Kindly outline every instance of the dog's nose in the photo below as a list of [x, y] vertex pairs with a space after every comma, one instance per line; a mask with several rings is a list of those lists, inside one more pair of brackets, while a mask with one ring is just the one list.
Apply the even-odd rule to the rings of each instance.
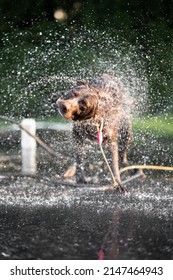
[[64, 101], [63, 101], [59, 99], [58, 101], [57, 99], [57, 105], [60, 110], [62, 113], [66, 113], [68, 110], [68, 106], [69, 108], [68, 104], [65, 104]]
[[60, 107], [61, 111], [64, 113], [68, 112], [67, 111], [67, 106], [65, 104], [61, 104]]

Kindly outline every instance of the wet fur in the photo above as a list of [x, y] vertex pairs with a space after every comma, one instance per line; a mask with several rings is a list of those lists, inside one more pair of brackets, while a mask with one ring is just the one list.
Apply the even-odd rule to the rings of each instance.
[[76, 154], [76, 178], [77, 182], [85, 182], [85, 177], [82, 164], [84, 151], [84, 141], [87, 137], [92, 140], [96, 140], [97, 130], [101, 123], [102, 117], [104, 121], [103, 132], [103, 142], [108, 141], [109, 145], [108, 145], [112, 155], [112, 169], [115, 177], [121, 189], [123, 190], [123, 185], [122, 187], [119, 171], [119, 165], [127, 165], [127, 150], [131, 136], [131, 112], [132, 102], [128, 95], [128, 91], [127, 90], [119, 78], [106, 74], [102, 75], [97, 77], [89, 83], [82, 81], [77, 81], [76, 85], [69, 91], [65, 97], [58, 99], [57, 103], [60, 114], [65, 118], [74, 121], [73, 128], [73, 134], [74, 140], [78, 147]]

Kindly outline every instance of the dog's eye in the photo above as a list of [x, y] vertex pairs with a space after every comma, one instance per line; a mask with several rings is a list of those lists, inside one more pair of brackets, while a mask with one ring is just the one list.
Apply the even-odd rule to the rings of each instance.
[[81, 100], [79, 103], [80, 105], [85, 106], [86, 106], [86, 104], [85, 100]]
[[82, 112], [86, 110], [86, 104], [85, 100], [80, 100], [79, 103], [79, 107]]

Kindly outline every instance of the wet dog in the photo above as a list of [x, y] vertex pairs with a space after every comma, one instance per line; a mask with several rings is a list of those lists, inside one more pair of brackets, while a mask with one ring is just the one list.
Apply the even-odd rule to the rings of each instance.
[[84, 149], [84, 140], [88, 138], [96, 141], [97, 131], [103, 119], [103, 142], [108, 141], [108, 146], [112, 156], [112, 170], [116, 180], [121, 190], [124, 190], [121, 182], [119, 170], [119, 165], [127, 166], [127, 151], [131, 136], [131, 112], [130, 108], [132, 103], [127, 90], [119, 78], [107, 74], [103, 74], [95, 78], [90, 82], [88, 83], [84, 81], [77, 81], [75, 86], [68, 92], [66, 96], [57, 100], [57, 104], [59, 112], [64, 118], [74, 121], [73, 126], [73, 133], [74, 141], [78, 144], [78, 148], [76, 152], [76, 178], [77, 182], [85, 182], [84, 170], [82, 165]]

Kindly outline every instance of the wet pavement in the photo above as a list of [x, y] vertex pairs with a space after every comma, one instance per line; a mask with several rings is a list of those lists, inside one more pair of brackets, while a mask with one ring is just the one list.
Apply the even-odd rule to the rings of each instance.
[[128, 192], [126, 195], [118, 194], [113, 190], [104, 190], [86, 186], [86, 188], [76, 187], [60, 184], [45, 178], [39, 178], [20, 177], [9, 180], [1, 181], [0, 196], [0, 259], [98, 259], [98, 250], [103, 249], [105, 254], [104, 259], [173, 259], [173, 198], [172, 194], [173, 182], [166, 182], [149, 178], [143, 181], [137, 180], [127, 186]]
[[[63, 149], [57, 146], [57, 153], [59, 157], [59, 161], [48, 156], [45, 157], [45, 152], [39, 150], [38, 161], [38, 171], [35, 177], [21, 176], [20, 171], [21, 162], [19, 148], [15, 149], [3, 147], [4, 151], [1, 155], [0, 200], [0, 259], [98, 259], [98, 251], [103, 250], [105, 259], [173, 259], [173, 179], [171, 174], [163, 172], [159, 175], [147, 173], [147, 177], [129, 182], [126, 186], [128, 191], [126, 195], [117, 193], [112, 189], [105, 188], [100, 184], [89, 184], [84, 187], [66, 182], [61, 179], [61, 173], [70, 162], [72, 157], [68, 157], [70, 149], [68, 136], [63, 134]], [[98, 154], [98, 169], [92, 164], [87, 166], [90, 171], [94, 172], [101, 181], [105, 180], [105, 172], [102, 161]], [[61, 136], [57, 133], [51, 138], [50, 145], [55, 148], [54, 140]], [[95, 146], [89, 156], [95, 155]], [[106, 184], [110, 184], [109, 178]], [[55, 172], [55, 162], [57, 170]]]

